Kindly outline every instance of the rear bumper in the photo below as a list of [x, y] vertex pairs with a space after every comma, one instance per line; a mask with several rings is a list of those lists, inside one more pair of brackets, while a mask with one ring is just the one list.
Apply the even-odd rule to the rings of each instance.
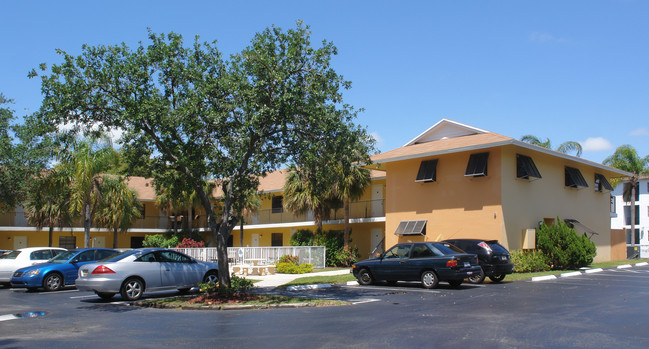
[[486, 276], [494, 275], [511, 274], [513, 273], [513, 269], [514, 267], [513, 263], [505, 263], [501, 264], [486, 264], [482, 266]]
[[470, 266], [472, 267], [457, 269], [442, 269], [438, 270], [438, 276], [441, 281], [452, 280], [462, 280], [475, 274], [479, 274], [481, 270], [480, 266]]
[[89, 291], [111, 293], [116, 293], [120, 292], [121, 280], [115, 280], [103, 278], [78, 278], [75, 282], [76, 288], [81, 291]]

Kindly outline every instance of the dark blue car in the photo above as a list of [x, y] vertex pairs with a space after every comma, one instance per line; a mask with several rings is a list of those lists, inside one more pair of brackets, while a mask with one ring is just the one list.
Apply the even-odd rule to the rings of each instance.
[[74, 285], [77, 277], [78, 269], [83, 265], [97, 261], [118, 254], [120, 251], [104, 248], [83, 248], [79, 249], [72, 249], [58, 255], [47, 262], [19, 269], [14, 272], [10, 281], [12, 287], [19, 288], [25, 288], [32, 290], [43, 287], [46, 291], [53, 291], [58, 290], [67, 285]]
[[360, 285], [368, 285], [380, 280], [384, 280], [391, 284], [400, 281], [421, 281], [423, 288], [435, 288], [440, 280], [447, 282], [453, 287], [461, 285], [464, 279], [481, 272], [476, 255], [468, 254], [449, 243], [431, 242], [399, 243], [376, 258], [353, 263], [352, 270]]

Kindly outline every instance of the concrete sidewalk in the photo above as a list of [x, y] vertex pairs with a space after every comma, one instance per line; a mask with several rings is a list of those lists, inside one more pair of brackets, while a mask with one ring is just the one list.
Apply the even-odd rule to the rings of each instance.
[[262, 280], [253, 284], [257, 287], [276, 287], [287, 283], [299, 278], [315, 276], [322, 276], [339, 275], [350, 274], [350, 269], [339, 269], [341, 270], [324, 271], [320, 272], [316, 272], [301, 274], [282, 274], [278, 273], [270, 275], [258, 276], [260, 275], [250, 275], [245, 278], [255, 280]]

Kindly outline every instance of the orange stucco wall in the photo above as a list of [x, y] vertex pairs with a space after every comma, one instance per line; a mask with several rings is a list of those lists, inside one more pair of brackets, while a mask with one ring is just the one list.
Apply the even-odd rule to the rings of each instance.
[[[501, 151], [497, 147], [485, 150], [472, 152], [450, 154], [433, 157], [401, 161], [387, 164], [386, 203], [386, 249], [399, 242], [423, 240], [432, 241], [453, 238], [470, 238], [499, 239], [502, 231], [501, 188]], [[470, 154], [489, 151], [488, 166], [488, 175], [484, 177], [464, 177]], [[393, 235], [400, 221], [407, 220], [423, 220], [427, 220], [425, 236], [399, 236]], [[438, 158], [437, 171], [437, 182], [415, 182], [421, 161]]]

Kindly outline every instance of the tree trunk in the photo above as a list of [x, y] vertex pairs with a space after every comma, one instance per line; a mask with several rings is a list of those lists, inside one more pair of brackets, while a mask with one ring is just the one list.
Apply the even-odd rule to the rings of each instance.
[[49, 226], [48, 243], [48, 247], [52, 247], [53, 239], [53, 226], [51, 225]]
[[345, 251], [349, 251], [349, 247], [350, 227], [350, 201], [347, 197], [344, 201], [344, 249]]
[[113, 237], [113, 248], [117, 248], [117, 235], [118, 233], [117, 228], [114, 228]]
[[243, 216], [241, 216], [240, 219], [240, 247], [243, 247], [243, 241], [244, 231], [243, 224], [244, 226]]
[[85, 238], [84, 247], [87, 247], [86, 248], [90, 247], [90, 238], [91, 216], [91, 206], [89, 200], [85, 205], [85, 209], [84, 228], [84, 240]]
[[188, 230], [191, 232], [193, 229], [193, 207], [192, 203], [190, 203], [188, 209]]

